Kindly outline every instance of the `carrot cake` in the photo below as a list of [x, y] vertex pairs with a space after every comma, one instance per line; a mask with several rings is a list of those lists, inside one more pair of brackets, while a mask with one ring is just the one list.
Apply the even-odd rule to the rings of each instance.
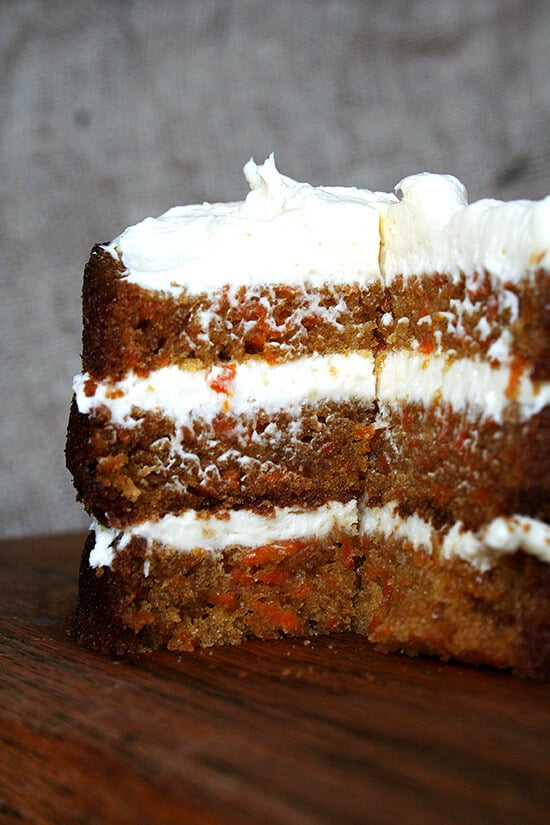
[[406, 177], [391, 195], [352, 188], [309, 186], [279, 174], [272, 157], [259, 167], [251, 160], [244, 168], [251, 191], [243, 202], [175, 207], [156, 219], [148, 218], [92, 252], [84, 273], [82, 373], [75, 377], [66, 453], [78, 496], [93, 520], [81, 564], [78, 604], [72, 625], [78, 643], [113, 654], [161, 648], [176, 650], [287, 635], [302, 636], [348, 630], [363, 634], [382, 651], [400, 651], [504, 668], [542, 679], [550, 673], [550, 200], [468, 203], [464, 186], [452, 176], [423, 174]]

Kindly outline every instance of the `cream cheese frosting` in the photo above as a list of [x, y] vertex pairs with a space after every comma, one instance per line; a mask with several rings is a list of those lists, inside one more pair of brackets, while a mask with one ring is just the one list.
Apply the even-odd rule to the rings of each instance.
[[278, 173], [272, 155], [260, 166], [249, 160], [244, 169], [251, 191], [243, 202], [176, 206], [157, 218], [149, 218], [127, 229], [108, 246], [109, 250], [120, 258], [125, 267], [127, 280], [148, 289], [166, 291], [177, 296], [184, 288], [190, 293], [200, 293], [235, 283], [246, 286], [276, 282], [296, 284], [329, 280], [333, 283], [366, 282], [380, 280], [379, 259], [379, 214], [396, 200], [394, 196], [355, 188], [317, 187], [295, 181]]
[[248, 286], [276, 282], [294, 284], [325, 281], [340, 283], [384, 281], [389, 285], [396, 276], [441, 272], [471, 276], [485, 270], [501, 282], [514, 284], [542, 266], [550, 266], [550, 197], [537, 202], [524, 200], [506, 203], [487, 199], [469, 205], [465, 186], [454, 176], [422, 173], [406, 177], [395, 187], [396, 194], [349, 187], [315, 187], [279, 174], [272, 154], [261, 166], [250, 160], [243, 169], [251, 190], [243, 202], [176, 206], [157, 218], [150, 217], [124, 231], [106, 248], [123, 263], [127, 280], [150, 290], [161, 290], [177, 296], [184, 290], [196, 294], [235, 284]]
[[316, 508], [277, 507], [268, 515], [263, 515], [250, 510], [229, 510], [209, 515], [191, 509], [178, 516], [167, 515], [155, 522], [149, 521], [134, 525], [122, 531], [103, 526], [94, 520], [90, 527], [95, 533], [95, 545], [90, 557], [90, 566], [111, 565], [116, 552], [123, 550], [134, 536], [143, 538], [149, 543], [156, 542], [169, 545], [176, 552], [187, 552], [195, 550], [216, 554], [226, 548], [234, 546], [253, 547], [276, 542], [311, 537], [322, 538], [334, 530], [349, 532], [357, 529], [358, 515], [357, 502], [353, 500], [346, 503], [331, 501]]
[[332, 501], [315, 508], [276, 508], [267, 516], [248, 510], [230, 510], [208, 515], [191, 509], [178, 516], [168, 515], [157, 521], [147, 521], [121, 530], [103, 526], [94, 520], [89, 528], [95, 532], [95, 543], [89, 562], [92, 567], [110, 566], [118, 552], [122, 551], [135, 536], [144, 539], [150, 544], [167, 545], [176, 552], [199, 552], [217, 555], [230, 546], [252, 547], [281, 541], [312, 537], [322, 538], [336, 531], [408, 542], [416, 549], [432, 554], [437, 551], [444, 560], [460, 558], [483, 572], [489, 570], [499, 558], [521, 550], [545, 562], [550, 562], [550, 526], [540, 521], [517, 515], [496, 518], [476, 531], [466, 531], [460, 521], [448, 529], [438, 530], [429, 522], [416, 515], [405, 517], [399, 515], [397, 502], [391, 502], [382, 507], [366, 507], [363, 502], [352, 500], [346, 503]]
[[315, 355], [273, 365], [259, 359], [249, 359], [239, 364], [217, 365], [209, 369], [185, 370], [172, 365], [152, 372], [145, 379], [131, 373], [119, 382], [104, 381], [96, 384], [94, 393], [89, 395], [87, 389], [89, 375], [85, 374], [76, 376], [73, 386], [79, 411], [88, 414], [102, 405], [109, 409], [113, 425], [131, 426], [135, 421], [132, 414], [134, 407], [138, 414], [145, 412], [159, 412], [173, 419], [181, 426], [189, 425], [196, 416], [208, 422], [220, 413], [245, 414], [256, 408], [271, 412], [301, 404], [327, 400], [343, 401], [353, 398], [369, 402], [375, 398], [374, 358], [370, 352], [354, 352], [347, 354]]
[[477, 358], [448, 358], [443, 355], [427, 357], [406, 351], [396, 351], [375, 357], [369, 352], [305, 356], [296, 360], [272, 365], [258, 359], [250, 359], [241, 363], [215, 366], [208, 369], [186, 370], [170, 366], [153, 371], [144, 379], [131, 372], [118, 382], [103, 381], [96, 384], [93, 394], [89, 394], [87, 373], [76, 376], [73, 386], [79, 411], [87, 415], [99, 407], [108, 407], [113, 425], [132, 426], [144, 412], [159, 412], [175, 421], [177, 426], [189, 426], [195, 417], [209, 422], [220, 413], [245, 414], [261, 409], [270, 412], [323, 400], [377, 402], [383, 405], [419, 403], [427, 406], [435, 402], [447, 403], [456, 411], [471, 411], [474, 417], [480, 416], [501, 422], [505, 411], [512, 405], [523, 420], [535, 415], [550, 402], [550, 382], [532, 382], [526, 371], [516, 377], [510, 364], [495, 366]]
[[501, 423], [506, 410], [513, 406], [521, 419], [526, 419], [540, 412], [550, 401], [550, 382], [536, 382], [531, 380], [527, 370], [516, 376], [516, 369], [508, 363], [496, 365], [479, 358], [458, 358], [441, 355], [426, 356], [404, 350], [399, 350], [379, 356], [377, 362], [376, 400], [386, 405], [416, 403], [428, 406], [437, 402], [447, 404], [455, 411], [471, 411], [474, 417], [481, 416]]
[[508, 202], [487, 199], [468, 205], [466, 190], [460, 181], [453, 176], [423, 173], [406, 177], [397, 185], [396, 190], [400, 200], [390, 206], [381, 219], [381, 268], [386, 282], [390, 283], [398, 275], [405, 276], [442, 272], [457, 276], [462, 273], [468, 276], [485, 271], [502, 283], [515, 283], [542, 267], [548, 267], [550, 263], [550, 196], [538, 202], [524, 200]]
[[382, 507], [366, 507], [361, 503], [359, 527], [361, 534], [367, 536], [380, 536], [409, 542], [416, 550], [422, 549], [431, 554], [436, 550], [444, 560], [459, 558], [471, 564], [482, 572], [489, 570], [500, 557], [514, 553], [520, 550], [546, 563], [550, 563], [550, 525], [534, 519], [518, 515], [499, 517], [484, 525], [476, 531], [465, 530], [462, 523], [458, 522], [448, 529], [436, 530], [432, 524], [416, 515], [405, 517], [399, 515], [397, 502], [391, 502]]

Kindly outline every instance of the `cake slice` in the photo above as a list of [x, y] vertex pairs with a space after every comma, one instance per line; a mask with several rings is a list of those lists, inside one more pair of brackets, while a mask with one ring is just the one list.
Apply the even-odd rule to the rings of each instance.
[[463, 186], [452, 176], [416, 175], [404, 180], [392, 195], [350, 188], [314, 187], [280, 176], [271, 157], [260, 167], [249, 161], [244, 170], [252, 191], [241, 203], [178, 207], [127, 230], [110, 244], [95, 247], [85, 270], [83, 294], [83, 370], [75, 379], [67, 442], [67, 461], [80, 499], [93, 519], [82, 561], [74, 635], [84, 646], [115, 653], [163, 648], [176, 650], [286, 635], [302, 636], [350, 629], [364, 634], [382, 650], [401, 650], [505, 668], [540, 678], [550, 670], [550, 267], [550, 201], [508, 203], [485, 200], [468, 206]]

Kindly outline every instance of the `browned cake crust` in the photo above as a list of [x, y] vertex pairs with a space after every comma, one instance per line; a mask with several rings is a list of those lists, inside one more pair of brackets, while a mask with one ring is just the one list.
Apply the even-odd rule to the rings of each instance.
[[156, 649], [187, 650], [219, 644], [237, 644], [250, 637], [307, 636], [351, 629], [365, 635], [383, 651], [402, 651], [414, 656], [420, 653], [513, 670], [519, 675], [542, 680], [550, 675], [550, 567], [522, 553], [500, 560], [490, 571], [482, 573], [461, 560], [443, 562], [398, 540], [371, 540], [360, 542], [356, 536], [335, 535], [325, 540], [299, 540], [251, 548], [230, 548], [218, 557], [202, 553], [175, 553], [157, 545], [148, 551], [144, 540], [134, 538], [116, 557], [111, 567], [90, 568], [88, 560], [95, 538], [91, 533], [81, 562], [78, 610], [71, 623], [77, 642], [93, 649], [118, 654]]

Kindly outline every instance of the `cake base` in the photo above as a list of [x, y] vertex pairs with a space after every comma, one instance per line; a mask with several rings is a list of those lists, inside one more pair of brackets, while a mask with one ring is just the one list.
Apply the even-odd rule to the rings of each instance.
[[92, 530], [87, 540], [81, 563], [78, 609], [70, 624], [77, 643], [102, 652], [118, 655], [162, 649], [179, 651], [224, 644], [238, 644], [249, 638], [307, 637], [352, 629], [365, 636], [383, 652], [399, 651], [411, 655], [424, 654], [473, 664], [512, 669], [516, 675], [534, 679], [550, 679], [550, 570], [547, 565], [521, 552], [500, 559], [489, 571], [482, 572], [460, 559], [441, 561], [399, 539], [362, 540], [338, 531], [323, 539], [298, 539], [251, 548], [232, 547], [215, 556], [199, 549], [185, 554], [135, 537], [115, 557], [111, 567], [91, 567], [88, 561], [96, 539]]

